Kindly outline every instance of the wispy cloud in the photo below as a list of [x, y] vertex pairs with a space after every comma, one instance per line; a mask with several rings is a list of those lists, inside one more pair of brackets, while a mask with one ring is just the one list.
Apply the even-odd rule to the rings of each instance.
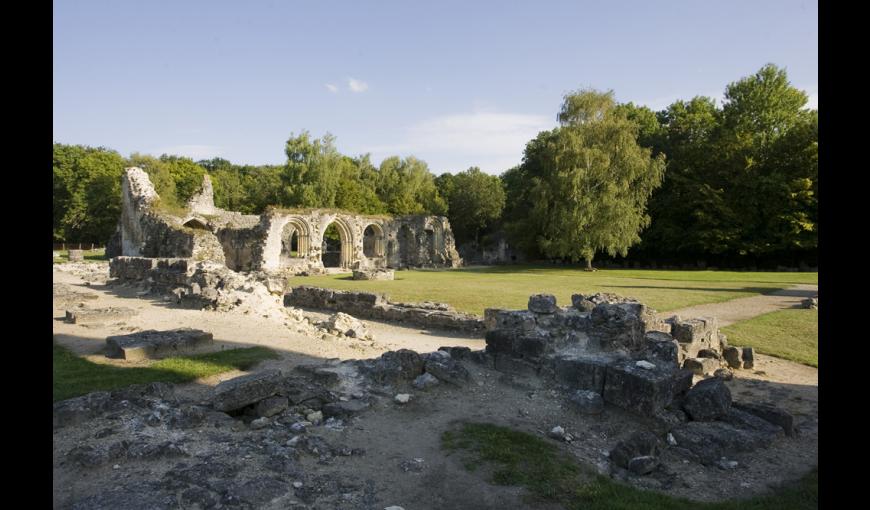
[[207, 145], [179, 145], [160, 148], [152, 151], [152, 154], [159, 155], [164, 154], [189, 157], [195, 161], [205, 159], [209, 159], [222, 156], [223, 151], [222, 147]]
[[363, 81], [353, 78], [349, 78], [348, 81], [349, 88], [352, 92], [356, 93], [360, 93], [366, 91], [369, 87], [367, 83]]
[[337, 93], [338, 91], [338, 87], [335, 85], [330, 83], [326, 83], [325, 86], [331, 93]]
[[376, 159], [392, 155], [414, 155], [427, 161], [434, 172], [450, 171], [455, 172], [464, 170], [471, 166], [477, 166], [489, 173], [499, 173], [521, 162], [525, 145], [541, 131], [550, 129], [556, 125], [555, 117], [539, 115], [487, 112], [475, 112], [444, 115], [424, 120], [407, 128], [404, 139], [397, 144], [384, 146], [372, 146], [367, 149]]

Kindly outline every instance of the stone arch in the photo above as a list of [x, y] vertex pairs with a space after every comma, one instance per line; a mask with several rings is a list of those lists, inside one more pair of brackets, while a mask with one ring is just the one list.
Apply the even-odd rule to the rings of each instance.
[[363, 229], [363, 255], [369, 258], [381, 258], [385, 256], [385, 235], [381, 226], [376, 223], [371, 223]]
[[208, 226], [203, 222], [197, 218], [192, 218], [183, 223], [184, 228], [185, 227], [200, 230], [210, 230]]
[[286, 267], [294, 264], [295, 259], [303, 259], [307, 258], [310, 252], [310, 229], [306, 221], [298, 217], [292, 217], [286, 222], [282, 228], [280, 237], [281, 241], [280, 262], [279, 263], [280, 267]]
[[[273, 219], [268, 228], [262, 254], [262, 268], [267, 269], [278, 269], [293, 260], [309, 257], [311, 250], [310, 241], [312, 228], [305, 218], [298, 216], [291, 217], [281, 217]], [[295, 231], [297, 235], [297, 257], [283, 257], [282, 250], [285, 244], [282, 237], [288, 234], [292, 235]], [[288, 224], [292, 226], [287, 228]]]
[[338, 231], [340, 243], [340, 251], [338, 252], [337, 265], [326, 266], [327, 262], [323, 258], [326, 254], [322, 249], [321, 254], [321, 263], [326, 267], [330, 267], [351, 268], [353, 261], [354, 245], [352, 231], [349, 225], [343, 218], [336, 216], [333, 220], [326, 224], [321, 234], [321, 240], [324, 246], [326, 246], [325, 235], [330, 226], [334, 225]]

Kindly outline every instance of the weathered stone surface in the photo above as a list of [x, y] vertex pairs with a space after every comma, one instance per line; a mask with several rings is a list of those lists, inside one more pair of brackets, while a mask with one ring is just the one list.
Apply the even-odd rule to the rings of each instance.
[[462, 385], [470, 380], [471, 376], [467, 369], [460, 363], [452, 359], [442, 360], [428, 359], [425, 364], [425, 371], [444, 382], [455, 385]]
[[721, 360], [721, 355], [716, 351], [712, 349], [704, 348], [706, 349], [700, 349], [697, 355], [698, 358], [709, 358], [717, 360]]
[[586, 390], [577, 390], [571, 395], [570, 400], [573, 408], [583, 414], [600, 414], [604, 409], [604, 401], [601, 395], [595, 392]]
[[455, 346], [453, 347], [439, 347], [438, 350], [443, 351], [448, 353], [452, 359], [459, 360], [469, 359], [473, 353], [469, 347], [459, 346]]
[[265, 417], [269, 417], [274, 416], [282, 412], [289, 407], [289, 403], [288, 398], [280, 396], [276, 396], [263, 399], [256, 404], [254, 411], [258, 416]]
[[675, 397], [685, 392], [691, 385], [692, 372], [684, 370], [676, 370], [672, 371], [660, 369], [650, 370], [637, 367], [634, 361], [624, 361], [607, 366], [604, 387], [603, 396], [605, 401], [626, 409], [643, 414], [653, 415], [660, 411], [672, 402]]
[[749, 452], [767, 445], [769, 441], [768, 435], [736, 427], [730, 424], [717, 421], [708, 422], [692, 421], [673, 428], [671, 432], [677, 444], [673, 449], [705, 464], [713, 464], [723, 457], [728, 458], [742, 452]]
[[730, 368], [737, 369], [743, 368], [742, 367], [743, 360], [742, 355], [742, 350], [738, 348], [733, 346], [728, 347], [724, 348], [722, 354], [724, 359]]
[[401, 349], [397, 351], [389, 351], [385, 353], [379, 358], [373, 361], [363, 364], [361, 368], [366, 373], [378, 384], [397, 384], [411, 381], [423, 373], [424, 362], [420, 355], [414, 351], [406, 349]]
[[77, 249], [69, 249], [68, 252], [68, 256], [69, 262], [84, 262], [84, 255], [83, 250]]
[[147, 330], [126, 335], [110, 336], [106, 338], [106, 357], [130, 360], [155, 359], [194, 352], [213, 344], [213, 337], [211, 333], [196, 329], [188, 328], [182, 328], [168, 331]]
[[99, 296], [91, 292], [82, 292], [69, 285], [61, 283], [53, 283], [53, 300], [61, 304], [73, 304], [88, 300], [96, 300]]
[[416, 378], [413, 383], [414, 387], [421, 390], [425, 390], [431, 387], [439, 384], [439, 380], [431, 374], [425, 373]]
[[792, 436], [795, 434], [794, 423], [794, 417], [789, 413], [771, 404], [761, 403], [745, 403], [733, 402], [733, 408], [756, 416], [764, 420], [782, 428], [784, 432], [787, 436]]
[[282, 386], [282, 374], [280, 370], [275, 369], [262, 371], [221, 382], [215, 387], [212, 399], [212, 406], [218, 411], [229, 411], [236, 410], [277, 394]]
[[595, 308], [596, 304], [592, 301], [588, 299], [584, 295], [580, 294], [575, 294], [571, 296], [572, 302], [572, 306], [577, 309], [583, 312], [591, 312]]
[[528, 309], [532, 312], [546, 314], [554, 313], [557, 309], [555, 296], [548, 294], [538, 294], [530, 296], [528, 303]]
[[60, 428], [77, 425], [95, 417], [110, 407], [111, 395], [109, 392], [99, 391], [54, 403], [53, 412], [53, 428]]
[[743, 369], [750, 369], [754, 368], [754, 361], [755, 357], [754, 348], [750, 347], [743, 347], [742, 349]]
[[711, 374], [721, 366], [718, 360], [713, 358], [704, 358], [700, 357], [698, 358], [686, 358], [683, 363], [683, 368], [691, 371], [696, 375], [701, 376]]
[[730, 369], [726, 368], [720, 368], [715, 371], [713, 375], [718, 378], [724, 381], [731, 381], [733, 378], [733, 373]]
[[818, 309], [818, 296], [810, 298], [808, 298], [803, 300], [801, 304], [802, 308], [809, 309]]
[[680, 355], [679, 357], [680, 349], [679, 344], [670, 334], [658, 331], [651, 331], [644, 334], [644, 351], [648, 356], [661, 362], [670, 364], [675, 367], [679, 367]]
[[726, 416], [731, 408], [731, 392], [720, 378], [712, 378], [701, 381], [689, 390], [683, 404], [683, 408], [693, 421], [711, 421]]
[[610, 459], [615, 465], [630, 470], [636, 474], [643, 475], [652, 471], [658, 464], [658, 458], [661, 452], [661, 442], [653, 433], [646, 431], [638, 431], [616, 445], [610, 452]]
[[681, 358], [693, 358], [698, 357], [701, 350], [706, 349], [716, 352], [721, 351], [722, 346], [720, 340], [718, 329], [718, 321], [714, 318], [708, 317], [682, 320], [677, 317], [671, 324], [671, 334], [679, 343], [681, 351]]
[[330, 403], [324, 405], [322, 410], [323, 416], [337, 418], [346, 419], [369, 408], [370, 406], [367, 402], [356, 399]]
[[375, 269], [371, 270], [353, 270], [352, 280], [374, 280], [385, 281], [394, 280], [394, 271], [389, 269]]
[[138, 315], [138, 311], [133, 309], [122, 307], [90, 308], [82, 307], [66, 310], [65, 318], [66, 322], [76, 324], [88, 324], [112, 322], [116, 322]]
[[614, 358], [601, 355], [597, 355], [576, 355], [556, 358], [554, 362], [555, 377], [557, 381], [572, 388], [591, 391], [601, 394], [604, 390], [605, 375], [608, 364], [614, 362]]
[[518, 335], [512, 331], [498, 329], [500, 330], [495, 330], [487, 331], [485, 336], [486, 344], [486, 351], [492, 353], [513, 353], [515, 341]]
[[373, 336], [362, 322], [351, 316], [342, 312], [338, 312], [330, 317], [324, 324], [327, 329], [334, 331], [348, 337], [362, 339], [371, 339]]

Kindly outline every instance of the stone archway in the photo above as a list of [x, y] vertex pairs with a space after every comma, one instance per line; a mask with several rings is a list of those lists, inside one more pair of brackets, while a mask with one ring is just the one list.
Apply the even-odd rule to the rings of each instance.
[[307, 223], [300, 218], [291, 218], [283, 227], [281, 233], [281, 248], [279, 266], [282, 267], [297, 265], [299, 261], [307, 258], [310, 252], [310, 233]]
[[[301, 264], [311, 256], [311, 226], [305, 218], [298, 216], [278, 217], [272, 219], [267, 232], [265, 242], [262, 249], [262, 269], [274, 269]], [[296, 252], [294, 257], [291, 249], [294, 244], [293, 235], [296, 236], [295, 244]]]
[[383, 258], [385, 255], [385, 237], [384, 232], [380, 225], [373, 223], [365, 228], [363, 232], [363, 255], [368, 258]]
[[[336, 217], [325, 226], [321, 239], [321, 252], [320, 256], [323, 267], [332, 267], [346, 269], [352, 267], [354, 248], [352, 232], [348, 224], [342, 218]], [[337, 234], [338, 240], [330, 239], [328, 234], [332, 228]]]

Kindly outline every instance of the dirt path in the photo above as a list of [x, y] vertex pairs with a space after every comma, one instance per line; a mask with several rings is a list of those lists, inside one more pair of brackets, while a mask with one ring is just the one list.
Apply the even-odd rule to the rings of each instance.
[[672, 311], [659, 313], [660, 317], [665, 318], [677, 315], [684, 319], [695, 317], [710, 316], [717, 317], [720, 326], [725, 326], [766, 313], [784, 309], [800, 307], [801, 300], [818, 295], [818, 285], [800, 284], [765, 295], [735, 299], [728, 301], [694, 306]]

